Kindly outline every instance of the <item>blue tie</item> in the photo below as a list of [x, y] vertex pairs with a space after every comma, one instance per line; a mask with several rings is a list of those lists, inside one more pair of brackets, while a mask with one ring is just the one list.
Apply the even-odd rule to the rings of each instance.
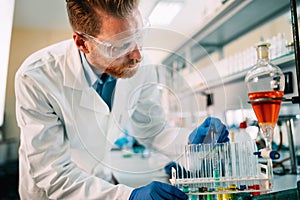
[[102, 97], [102, 98], [108, 106], [110, 110], [111, 110], [113, 99], [112, 99], [116, 82], [116, 79], [111, 77], [109, 80], [108, 77], [109, 77], [105, 72], [101, 77], [100, 79], [102, 80], [102, 85], [99, 81], [96, 88], [97, 93]]

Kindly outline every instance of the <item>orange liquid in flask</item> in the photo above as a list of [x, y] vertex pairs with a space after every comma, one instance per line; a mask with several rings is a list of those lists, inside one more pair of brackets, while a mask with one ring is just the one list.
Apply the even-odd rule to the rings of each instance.
[[[281, 104], [282, 100], [267, 100], [265, 101], [252, 102], [251, 104], [256, 116], [258, 121], [260, 125], [270, 125], [275, 126], [275, 125], [277, 121], [280, 109]], [[248, 96], [250, 100], [254, 100], [262, 98], [282, 98], [285, 92], [281, 91], [266, 91], [264, 92], [257, 92], [249, 93]]]

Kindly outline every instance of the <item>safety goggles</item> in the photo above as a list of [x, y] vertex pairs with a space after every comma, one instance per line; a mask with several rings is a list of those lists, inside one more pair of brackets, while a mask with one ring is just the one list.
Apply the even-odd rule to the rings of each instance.
[[108, 40], [104, 41], [99, 40], [99, 39], [85, 33], [77, 33], [79, 34], [86, 38], [94, 43], [99, 51], [101, 51], [101, 54], [107, 58], [113, 59], [121, 57], [135, 50], [136, 49], [141, 49], [143, 45], [143, 39], [146, 32], [146, 29], [142, 29], [140, 30], [123, 32], [118, 34], [114, 36]]

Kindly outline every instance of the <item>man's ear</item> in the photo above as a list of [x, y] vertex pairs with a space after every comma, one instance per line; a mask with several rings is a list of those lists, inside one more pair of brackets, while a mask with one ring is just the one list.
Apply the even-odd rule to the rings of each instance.
[[86, 39], [81, 35], [76, 32], [74, 32], [73, 35], [73, 39], [78, 49], [84, 53], [89, 53], [89, 51], [86, 41]]

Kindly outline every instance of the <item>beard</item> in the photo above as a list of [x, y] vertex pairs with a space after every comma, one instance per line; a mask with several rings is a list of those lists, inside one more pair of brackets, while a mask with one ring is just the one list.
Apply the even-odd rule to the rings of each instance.
[[[114, 65], [114, 63], [112, 63], [105, 69], [105, 73], [116, 78], [121, 78], [125, 79], [126, 78], [130, 78], [135, 75], [138, 70], [139, 63], [142, 61], [134, 59], [133, 59], [128, 62], [122, 65], [117, 65], [119, 66]], [[131, 67], [134, 66], [135, 64], [135, 67]]]
[[[92, 51], [88, 54], [87, 58], [88, 62], [93, 66], [99, 66], [94, 68], [96, 68], [109, 75], [115, 78], [124, 78], [122, 79], [130, 78], [136, 74], [138, 70], [139, 65], [143, 59], [143, 57], [139, 59], [131, 59], [127, 58], [125, 62], [124, 59], [118, 59], [112, 60], [104, 58], [99, 52], [100, 51]], [[100, 62], [98, 61], [101, 61], [101, 65], [99, 64]]]

